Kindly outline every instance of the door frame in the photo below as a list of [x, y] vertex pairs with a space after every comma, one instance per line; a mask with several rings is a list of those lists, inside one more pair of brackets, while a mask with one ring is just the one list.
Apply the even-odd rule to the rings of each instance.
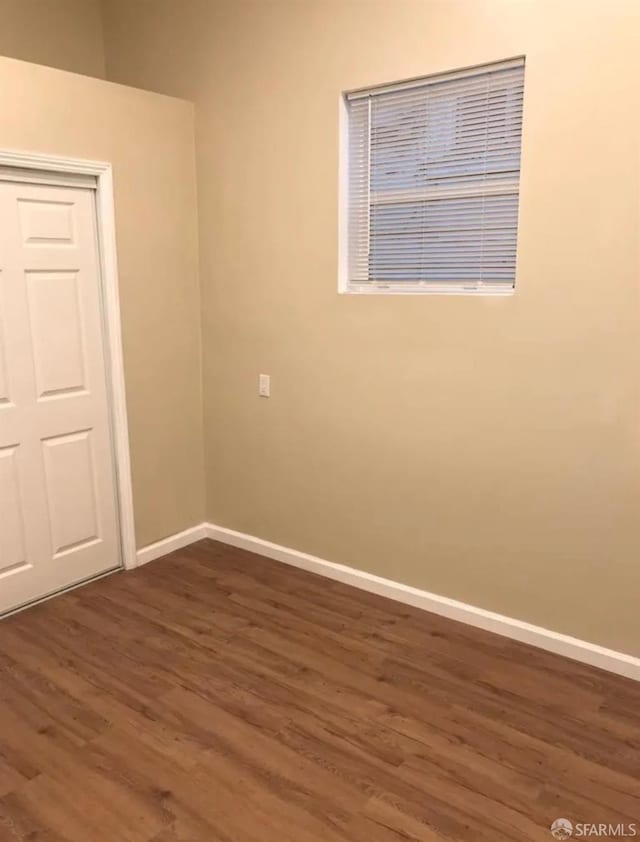
[[57, 185], [67, 177], [69, 186], [79, 186], [73, 181], [74, 176], [93, 176], [96, 181], [96, 215], [101, 282], [100, 293], [105, 329], [104, 348], [108, 369], [107, 388], [114, 454], [116, 502], [118, 513], [122, 567], [129, 569], [136, 567], [136, 545], [125, 383], [121, 328], [121, 319], [117, 257], [113, 173], [111, 163], [15, 150], [0, 150], [0, 167], [16, 168], [16, 181], [20, 181], [20, 171], [30, 170], [36, 174], [54, 174]]

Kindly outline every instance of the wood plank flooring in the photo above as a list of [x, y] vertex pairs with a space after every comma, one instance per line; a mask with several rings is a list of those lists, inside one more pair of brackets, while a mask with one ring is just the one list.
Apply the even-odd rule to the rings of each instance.
[[552, 840], [549, 827], [553, 819], [617, 824], [640, 823], [640, 684], [207, 540], [130, 573], [118, 573], [0, 622], [0, 841], [58, 842], [351, 842]]

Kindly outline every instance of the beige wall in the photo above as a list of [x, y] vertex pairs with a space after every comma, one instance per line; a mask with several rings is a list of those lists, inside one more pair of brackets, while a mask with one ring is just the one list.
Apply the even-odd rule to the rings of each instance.
[[197, 263], [196, 198], [193, 144], [193, 110], [190, 103], [14, 60], [0, 58], [0, 88], [3, 97], [0, 112], [0, 147], [111, 161], [114, 173], [122, 322], [137, 539], [138, 547], [202, 521], [203, 516], [202, 421], [198, 268]]
[[[196, 99], [204, 335], [205, 433], [208, 519], [220, 524], [615, 648], [640, 655], [640, 396], [638, 280], [638, 3], [634, 0], [297, 0], [155, 2], [105, 0], [107, 71], [116, 79]], [[527, 55], [517, 294], [511, 298], [435, 297], [340, 297], [336, 294], [338, 99], [342, 90], [520, 55]], [[272, 399], [257, 398], [257, 373], [272, 374]]]
[[102, 77], [105, 71], [101, 8], [100, 0], [0, 0], [0, 55], [9, 56], [31, 62], [52, 66], [87, 75]]

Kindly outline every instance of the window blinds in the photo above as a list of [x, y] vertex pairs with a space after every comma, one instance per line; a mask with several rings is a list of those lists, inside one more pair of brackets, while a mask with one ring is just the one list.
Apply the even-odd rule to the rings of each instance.
[[524, 70], [523, 58], [464, 71], [346, 94], [348, 120], [347, 291], [388, 291], [503, 292], [514, 286], [515, 274]]

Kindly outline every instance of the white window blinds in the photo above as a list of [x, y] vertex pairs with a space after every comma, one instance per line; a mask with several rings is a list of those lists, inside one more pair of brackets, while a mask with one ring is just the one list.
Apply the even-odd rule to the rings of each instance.
[[405, 83], [349, 93], [345, 97], [348, 123], [347, 166], [347, 228], [346, 291], [445, 292], [503, 292], [514, 288], [515, 276], [524, 72], [524, 59], [519, 59]]

